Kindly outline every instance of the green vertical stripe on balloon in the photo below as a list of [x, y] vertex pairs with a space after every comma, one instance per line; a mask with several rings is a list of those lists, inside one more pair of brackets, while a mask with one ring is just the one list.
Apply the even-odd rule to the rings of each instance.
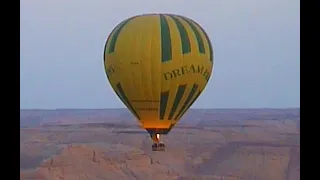
[[160, 15], [160, 19], [161, 35], [161, 46], [162, 62], [166, 62], [171, 60], [172, 58], [172, 50], [171, 39], [169, 26], [167, 21], [164, 15]]
[[200, 53], [205, 53], [205, 49], [203, 40], [198, 30], [195, 25], [186, 18], [181, 16], [178, 16], [182, 19], [188, 23], [188, 24], [191, 28], [196, 38], [198, 46], [199, 52]]
[[175, 117], [174, 119], [177, 120], [178, 117], [180, 117], [184, 109], [186, 109], [187, 105], [188, 106], [192, 99], [195, 93], [198, 88], [198, 85], [197, 84], [193, 84], [193, 86], [186, 100], [181, 108], [179, 112]]
[[124, 21], [117, 26], [114, 30], [113, 36], [112, 36], [110, 44], [108, 51], [108, 53], [113, 53], [115, 50], [115, 46], [120, 33], [126, 24], [134, 18], [136, 17], [137, 16], [130, 18]]
[[187, 85], [180, 85], [178, 88], [177, 92], [176, 93], [175, 99], [174, 100], [173, 105], [170, 112], [168, 119], [169, 120], [171, 120], [179, 105], [185, 91]]
[[199, 96], [201, 93], [201, 91], [199, 91], [197, 95], [196, 93], [196, 95], [191, 102], [187, 107], [187, 108], [184, 109], [184, 110], [178, 118], [175, 119], [179, 120], [181, 118], [192, 105]]
[[118, 94], [116, 90], [116, 92], [120, 99], [126, 104], [130, 111], [134, 114], [136, 118], [140, 119], [139, 115], [136, 113], [130, 102], [124, 92], [122, 87], [120, 83], [119, 82], [116, 86], [116, 87], [118, 91]]
[[181, 42], [181, 46], [182, 54], [190, 53], [191, 51], [190, 41], [188, 35], [188, 34], [184, 26], [180, 21], [180, 20], [173, 15], [167, 15], [169, 16], [173, 19], [178, 29], [180, 36]]
[[162, 120], [164, 119], [166, 109], [169, 95], [169, 91], [164, 91], [166, 92], [161, 92], [160, 99], [160, 106], [159, 119]]

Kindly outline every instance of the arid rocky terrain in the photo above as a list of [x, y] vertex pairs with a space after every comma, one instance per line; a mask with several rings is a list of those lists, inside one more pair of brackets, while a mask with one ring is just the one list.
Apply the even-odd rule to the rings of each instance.
[[184, 180], [194, 179], [199, 180], [222, 180], [300, 180], [300, 109], [191, 109], [173, 130], [167, 135], [162, 137], [167, 149], [163, 152], [155, 152], [151, 151], [152, 142], [145, 130], [141, 129], [137, 123], [126, 109], [84, 110], [61, 109], [59, 110], [21, 110], [20, 121], [20, 179], [48, 179], [82, 180], [86, 179], [97, 180], [101, 179], [112, 180]]

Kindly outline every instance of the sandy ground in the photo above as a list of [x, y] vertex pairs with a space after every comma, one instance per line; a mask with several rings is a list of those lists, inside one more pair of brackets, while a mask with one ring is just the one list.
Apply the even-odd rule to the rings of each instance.
[[130, 127], [106, 126], [102, 124], [92, 125], [78, 125], [35, 128], [21, 128], [20, 155], [20, 179], [49, 179], [82, 180], [86, 179], [127, 180], [186, 180], [190, 179], [227, 180], [300, 180], [300, 133], [295, 122], [289, 120], [285, 121], [270, 122], [255, 120], [246, 120], [240, 124], [225, 126], [210, 126], [200, 127], [192, 126], [188, 127], [178, 126], [171, 131], [167, 136], [163, 136], [163, 140], [166, 145], [166, 152], [151, 152], [151, 141], [145, 131], [134, 126]]

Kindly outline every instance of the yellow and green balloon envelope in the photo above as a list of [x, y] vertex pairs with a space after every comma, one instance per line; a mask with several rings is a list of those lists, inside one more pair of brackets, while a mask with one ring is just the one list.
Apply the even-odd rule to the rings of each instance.
[[204, 30], [194, 21], [186, 17], [170, 14], [147, 14], [132, 17], [125, 20], [116, 26], [109, 36], [105, 45], [104, 56], [104, 64], [107, 77], [113, 89], [126, 106], [139, 121], [144, 129], [148, 131], [152, 137], [156, 134], [167, 134], [176, 123], [180, 120], [183, 115], [198, 97], [204, 89], [211, 75], [213, 67], [213, 50], [209, 38]]

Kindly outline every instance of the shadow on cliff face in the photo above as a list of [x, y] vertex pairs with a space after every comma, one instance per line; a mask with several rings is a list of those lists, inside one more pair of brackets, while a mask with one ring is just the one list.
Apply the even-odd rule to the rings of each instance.
[[21, 151], [20, 154], [20, 170], [26, 170], [33, 169], [41, 165], [41, 164], [44, 160], [49, 158], [53, 156], [54, 155], [60, 154], [60, 153], [62, 149], [57, 146], [52, 145], [50, 146], [46, 146], [42, 148], [38, 154], [33, 156], [29, 155], [25, 152]]
[[44, 157], [38, 156], [35, 157], [29, 156], [25, 154], [20, 154], [20, 170], [23, 170], [34, 169], [39, 166], [40, 166], [40, 165], [44, 159]]

